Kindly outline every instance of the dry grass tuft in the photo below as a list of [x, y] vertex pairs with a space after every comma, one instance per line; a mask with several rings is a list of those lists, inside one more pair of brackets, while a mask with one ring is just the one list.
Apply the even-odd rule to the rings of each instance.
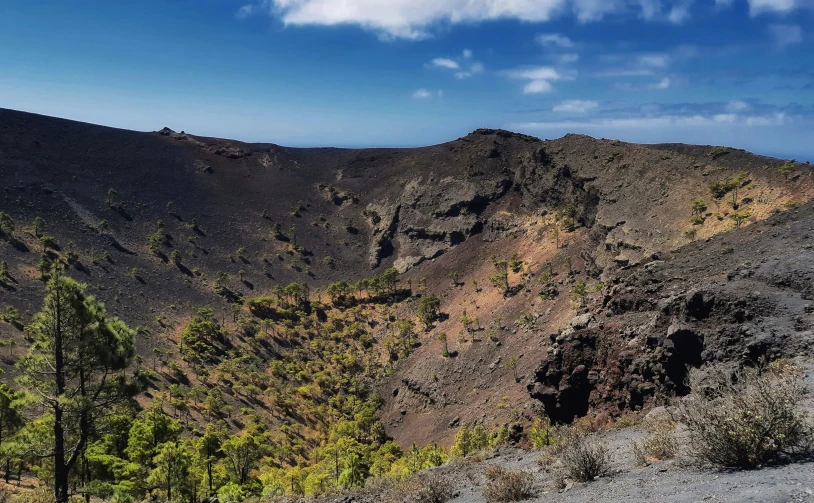
[[535, 496], [532, 490], [532, 478], [530, 474], [523, 472], [515, 472], [509, 471], [501, 467], [491, 467], [486, 470], [485, 474], [489, 481], [484, 489], [483, 495], [487, 503], [504, 503], [521, 501]]

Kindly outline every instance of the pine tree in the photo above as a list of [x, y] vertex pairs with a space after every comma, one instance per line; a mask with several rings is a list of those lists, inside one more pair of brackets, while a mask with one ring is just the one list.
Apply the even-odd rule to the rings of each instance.
[[60, 267], [55, 267], [51, 272], [42, 309], [35, 317], [29, 329], [35, 341], [28, 353], [18, 364], [23, 372], [20, 382], [30, 390], [41, 408], [53, 416], [53, 446], [54, 494], [56, 503], [67, 503], [69, 496], [69, 475], [84, 452], [95, 425], [108, 409], [134, 395], [139, 389], [135, 382], [129, 382], [122, 371], [127, 368], [134, 356], [134, 333], [119, 319], [109, 317], [104, 306], [86, 292], [86, 286], [66, 277]]

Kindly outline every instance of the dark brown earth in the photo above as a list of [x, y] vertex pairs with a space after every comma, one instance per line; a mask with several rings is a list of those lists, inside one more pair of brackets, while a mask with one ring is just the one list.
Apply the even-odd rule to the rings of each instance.
[[[446, 319], [419, 337], [420, 347], [374, 384], [385, 401], [382, 411], [390, 435], [404, 445], [449, 442], [459, 423], [501, 424], [512, 419], [528, 420], [543, 409], [556, 419], [568, 420], [593, 409], [615, 414], [648, 406], [685, 391], [683, 380], [688, 365], [750, 363], [767, 356], [811, 354], [812, 277], [812, 168], [799, 163], [789, 180], [777, 171], [784, 161], [711, 146], [639, 145], [575, 135], [548, 141], [500, 130], [482, 129], [446, 144], [414, 149], [300, 149], [200, 137], [166, 130], [149, 133], [131, 132], [0, 109], [0, 178], [4, 181], [0, 209], [17, 221], [16, 244], [0, 243], [0, 258], [8, 261], [13, 281], [0, 290], [0, 305], [13, 305], [29, 316], [38, 309], [44, 291], [36, 268], [41, 248], [31, 228], [36, 215], [47, 221], [43, 232], [56, 238], [60, 260], [73, 248], [81, 255], [70, 271], [129, 324], [150, 327], [138, 343], [141, 354], [168, 347], [196, 308], [209, 304], [225, 311], [229, 305], [211, 288], [218, 273], [227, 272], [229, 289], [247, 298], [267, 294], [274, 285], [304, 280], [317, 290], [336, 280], [355, 281], [395, 265], [417, 293], [418, 280], [426, 277], [426, 293], [440, 295]], [[737, 203], [750, 217], [735, 231], [729, 194], [716, 206], [708, 188], [713, 181], [747, 173]], [[489, 258], [508, 259], [516, 252], [523, 271], [510, 274], [511, 295], [505, 296], [489, 283], [495, 270]], [[146, 237], [154, 232], [160, 219], [169, 238], [157, 255], [149, 250]], [[548, 301], [539, 297], [548, 261], [555, 275], [552, 284], [560, 294]], [[707, 201], [704, 225], [691, 225], [692, 201]], [[591, 292], [581, 305], [570, 298], [573, 288], [583, 281]], [[460, 321], [464, 309], [481, 327], [468, 334]], [[21, 330], [0, 322], [1, 337], [23, 339]], [[453, 357], [442, 358], [438, 333], [446, 332]], [[416, 307], [414, 298], [395, 307], [404, 316]], [[6, 378], [14, 378], [13, 357], [2, 360]], [[303, 254], [288, 253], [292, 239], [306, 248]], [[174, 249], [182, 254], [181, 266], [168, 259]], [[111, 187], [117, 195], [112, 206], [104, 201]], [[452, 286], [448, 273], [456, 271], [461, 284]], [[382, 325], [373, 336], [380, 340], [386, 335]], [[551, 233], [560, 228], [559, 247]], [[273, 237], [275, 223], [283, 235]]]

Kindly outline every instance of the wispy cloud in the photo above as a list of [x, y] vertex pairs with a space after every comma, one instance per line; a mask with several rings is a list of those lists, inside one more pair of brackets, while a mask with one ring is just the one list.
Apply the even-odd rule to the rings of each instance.
[[520, 79], [529, 81], [523, 87], [524, 94], [538, 94], [551, 92], [553, 89], [552, 81], [567, 80], [573, 80], [576, 76], [576, 72], [572, 71], [564, 73], [552, 67], [542, 66], [540, 67], [530, 67], [511, 70], [504, 72], [508, 77], [515, 79]]
[[566, 53], [557, 56], [556, 58], [560, 63], [567, 64], [578, 62], [580, 58], [579, 54], [573, 53]]
[[427, 99], [433, 96], [433, 93], [432, 93], [426, 89], [417, 89], [413, 94], [413, 97], [419, 99]]
[[540, 44], [547, 47], [573, 48], [575, 44], [570, 38], [556, 33], [539, 34], [535, 40]]
[[665, 54], [646, 54], [638, 56], [637, 61], [640, 65], [644, 67], [663, 68], [667, 67], [670, 61], [670, 56]]
[[671, 23], [676, 24], [682, 24], [690, 19], [690, 8], [694, 0], [685, 0], [678, 4], [673, 6], [670, 10], [667, 16], [667, 20]]
[[543, 80], [534, 80], [527, 83], [523, 88], [524, 94], [541, 94], [550, 92], [554, 89], [552, 85], [549, 81]]
[[667, 77], [664, 78], [658, 82], [650, 85], [651, 88], [656, 89], [665, 89], [669, 88], [671, 84], [671, 80]]
[[485, 71], [484, 65], [480, 63], [474, 63], [469, 67], [468, 71], [460, 71], [455, 73], [456, 78], [460, 79], [464, 79], [483, 72]]
[[553, 107], [552, 111], [556, 113], [572, 113], [579, 114], [588, 112], [597, 109], [599, 105], [597, 101], [583, 100], [566, 100]]
[[728, 103], [727, 102], [726, 109], [729, 112], [733, 112], [738, 113], [746, 111], [752, 107], [747, 103], [740, 100], [735, 100]]
[[747, 116], [732, 114], [698, 115], [687, 116], [669, 115], [622, 118], [607, 118], [582, 121], [561, 121], [517, 123], [507, 126], [515, 130], [571, 130], [575, 131], [611, 128], [638, 129], [674, 127], [706, 127], [723, 126], [762, 127], [779, 126], [786, 123], [787, 117], [781, 113], [769, 116]]
[[451, 58], [434, 58], [427, 66], [436, 68], [440, 68], [450, 70], [455, 70], [454, 76], [459, 79], [465, 79], [471, 77], [476, 74], [482, 73], [486, 70], [483, 64], [474, 60], [473, 50], [468, 49], [464, 49], [460, 58], [453, 59]]
[[808, 0], [748, 0], [750, 13], [753, 17], [765, 12], [772, 12], [787, 13], [799, 8], [807, 7], [812, 8], [814, 4]]
[[241, 6], [235, 14], [236, 19], [245, 19], [255, 14], [258, 10], [258, 6], [254, 4], [248, 4]]
[[773, 40], [776, 46], [781, 47], [781, 48], [790, 45], [799, 44], [803, 42], [803, 33], [802, 29], [799, 25], [791, 24], [771, 24], [768, 28], [769, 34]]
[[436, 58], [431, 61], [431, 65], [435, 67], [451, 69], [460, 69], [459, 64], [455, 61], [451, 59], [445, 58]]

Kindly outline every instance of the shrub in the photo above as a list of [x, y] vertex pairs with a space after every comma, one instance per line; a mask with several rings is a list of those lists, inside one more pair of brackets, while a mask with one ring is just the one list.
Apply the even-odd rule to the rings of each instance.
[[449, 484], [438, 478], [427, 478], [420, 481], [419, 486], [407, 501], [419, 503], [445, 503], [455, 497], [455, 494], [449, 486]]
[[581, 431], [571, 430], [566, 433], [560, 444], [560, 457], [568, 477], [579, 482], [591, 481], [598, 477], [605, 475], [609, 472], [609, 454], [607, 449], [604, 445], [591, 442]]
[[425, 324], [427, 328], [431, 327], [433, 323], [439, 319], [440, 313], [440, 299], [434, 295], [429, 295], [421, 298], [419, 302], [416, 314], [420, 321]]
[[551, 445], [556, 442], [554, 435], [554, 429], [549, 418], [547, 416], [542, 418], [536, 418], [533, 423], [528, 433], [528, 438], [531, 442], [534, 449], [539, 449]]
[[15, 229], [15, 223], [12, 217], [7, 214], [3, 212], [0, 212], [0, 237], [7, 239], [10, 239], [12, 234]]
[[643, 466], [655, 461], [661, 461], [674, 458], [678, 451], [678, 444], [673, 431], [674, 425], [667, 425], [663, 424], [658, 426], [655, 432], [641, 443], [635, 442], [631, 442], [631, 448], [637, 464]]
[[44, 249], [57, 249], [57, 244], [55, 238], [51, 236], [44, 235], [39, 238], [39, 240], [42, 245]]
[[725, 147], [721, 146], [716, 146], [708, 154], [713, 160], [721, 157], [726, 155], [730, 153], [729, 149]]
[[812, 446], [812, 429], [799, 405], [806, 392], [802, 379], [802, 372], [797, 366], [775, 363], [763, 369], [749, 369], [738, 372], [733, 378], [719, 371], [706, 376], [695, 370], [690, 375], [690, 387], [693, 392], [689, 399], [683, 402], [680, 411], [682, 419], [690, 431], [691, 452], [699, 462], [728, 468], [753, 469], [767, 463], [777, 462], [810, 450]]
[[486, 470], [485, 475], [489, 480], [484, 488], [483, 495], [487, 503], [494, 503], [515, 502], [525, 500], [534, 496], [532, 489], [532, 478], [530, 474], [523, 472], [517, 472], [509, 471], [501, 467], [491, 467]]

